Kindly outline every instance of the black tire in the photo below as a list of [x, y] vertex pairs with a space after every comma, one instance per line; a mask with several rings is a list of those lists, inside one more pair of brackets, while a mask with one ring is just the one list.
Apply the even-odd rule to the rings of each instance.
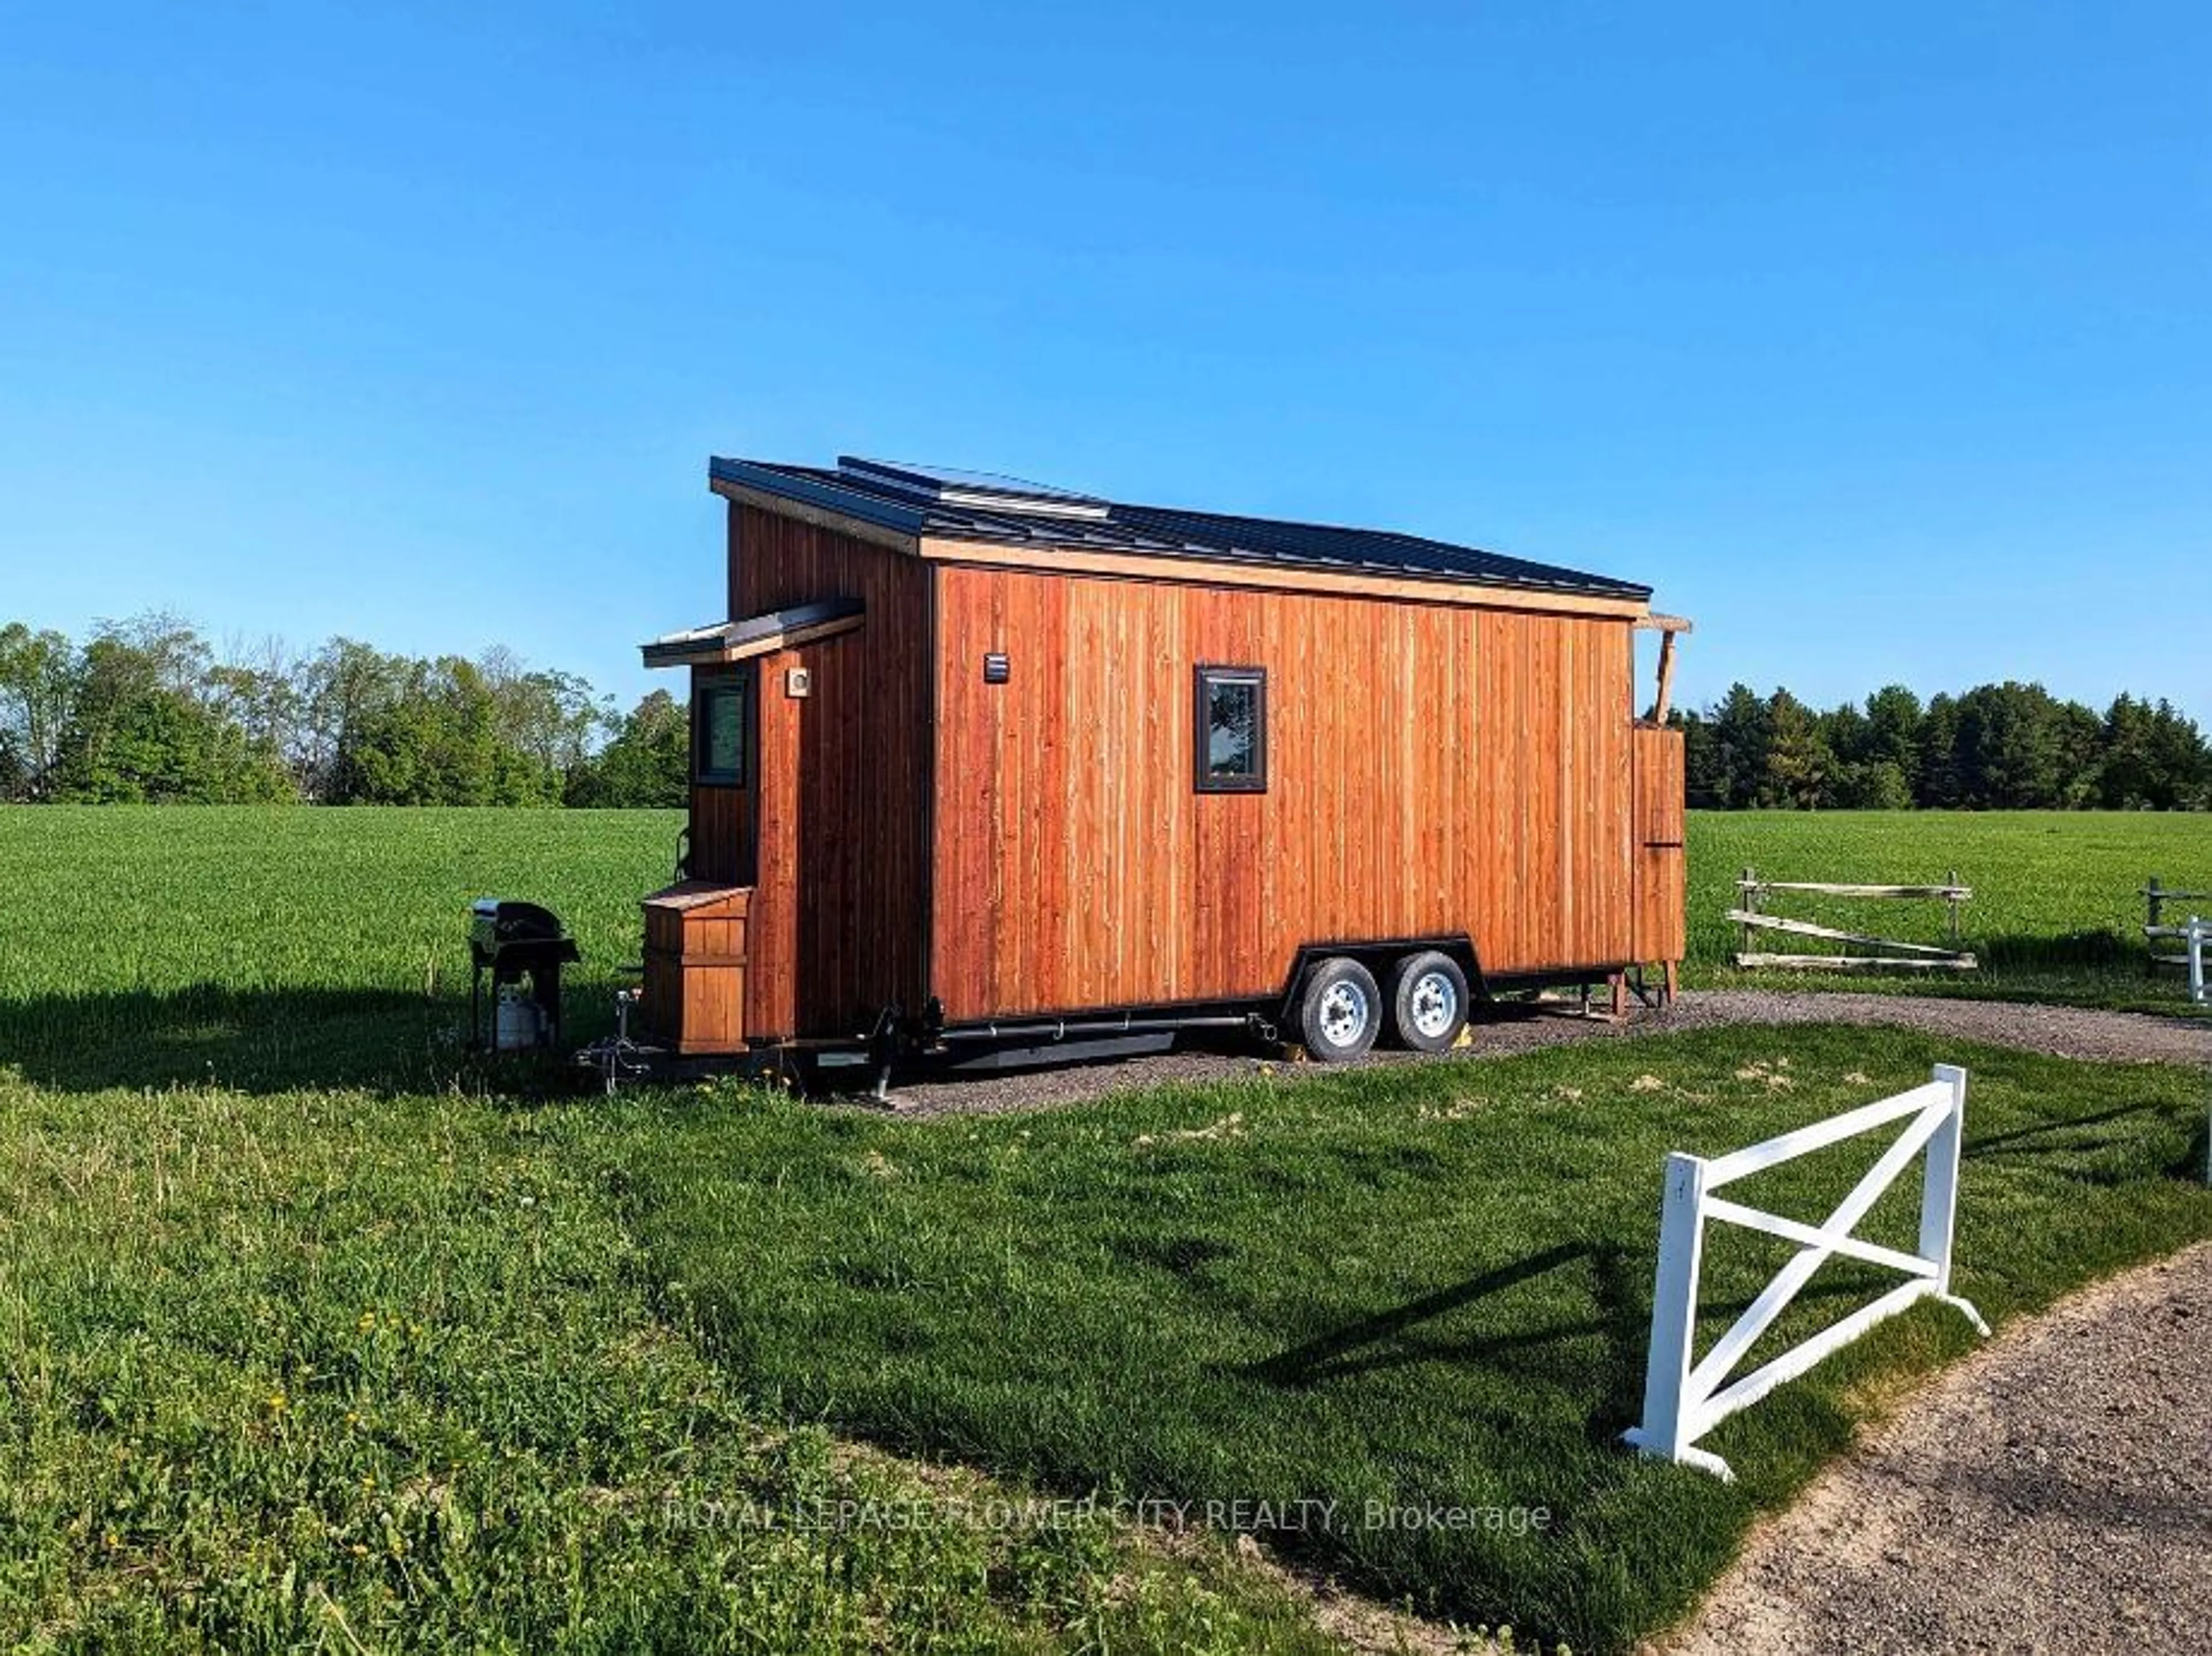
[[1360, 1058], [1372, 1048], [1383, 1024], [1383, 1006], [1380, 990], [1372, 974], [1357, 960], [1348, 957], [1332, 957], [1319, 963], [1309, 973], [1300, 1002], [1300, 1025], [1304, 1044], [1310, 1056], [1322, 1062], [1345, 1062]]
[[1393, 973], [1392, 1026], [1395, 1039], [1406, 1048], [1426, 1053], [1440, 1053], [1455, 1046], [1468, 1020], [1469, 989], [1463, 970], [1448, 955], [1431, 950], [1407, 957], [1398, 963]]

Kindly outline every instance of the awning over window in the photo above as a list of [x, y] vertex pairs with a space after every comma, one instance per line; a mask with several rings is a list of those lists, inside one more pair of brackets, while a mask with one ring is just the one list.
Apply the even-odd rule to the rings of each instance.
[[665, 636], [641, 646], [643, 663], [648, 668], [730, 664], [857, 630], [865, 619], [865, 605], [860, 599], [839, 598], [760, 614], [736, 622], [715, 624]]

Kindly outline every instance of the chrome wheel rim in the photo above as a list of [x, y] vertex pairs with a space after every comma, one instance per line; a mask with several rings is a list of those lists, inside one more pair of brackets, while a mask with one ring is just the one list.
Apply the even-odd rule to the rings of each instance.
[[1333, 1046], [1347, 1047], [1356, 1044], [1367, 1027], [1370, 1015], [1370, 998], [1358, 983], [1347, 979], [1334, 983], [1322, 994], [1319, 1021], [1324, 1037]]
[[1458, 995], [1449, 977], [1439, 971], [1424, 972], [1411, 987], [1411, 1021], [1415, 1030], [1425, 1038], [1439, 1038], [1451, 1029], [1458, 1014]]

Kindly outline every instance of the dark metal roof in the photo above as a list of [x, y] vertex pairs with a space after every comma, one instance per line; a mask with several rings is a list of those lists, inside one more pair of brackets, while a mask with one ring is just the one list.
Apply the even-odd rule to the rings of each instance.
[[[1024, 510], [1012, 496], [1004, 508], [976, 504], [974, 494], [951, 501], [878, 480], [866, 472], [716, 457], [710, 462], [710, 478], [853, 517], [909, 535], [1036, 548], [1041, 570], [1052, 568], [1052, 550], [1072, 549], [1390, 576], [1407, 576], [1637, 601], [1650, 598], [1650, 587], [1419, 537], [1388, 532], [1107, 502], [1102, 515], [1072, 516], [1047, 509]], [[1093, 500], [1054, 490], [1045, 498]]]

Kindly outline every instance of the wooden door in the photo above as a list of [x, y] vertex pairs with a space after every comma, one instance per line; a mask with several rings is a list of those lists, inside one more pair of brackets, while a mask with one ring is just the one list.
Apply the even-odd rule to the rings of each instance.
[[1640, 724], [1634, 730], [1634, 799], [1632, 822], [1636, 895], [1635, 959], [1643, 962], [1679, 963], [1686, 951], [1686, 861], [1684, 739], [1680, 730]]

